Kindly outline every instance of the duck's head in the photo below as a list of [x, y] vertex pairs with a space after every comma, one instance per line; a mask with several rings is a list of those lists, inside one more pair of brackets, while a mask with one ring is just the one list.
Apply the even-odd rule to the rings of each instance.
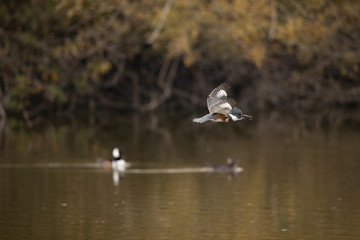
[[115, 147], [112, 152], [113, 157], [116, 158], [120, 158], [122, 156], [122, 152], [119, 148]]
[[234, 167], [236, 166], [238, 161], [239, 161], [237, 157], [235, 155], [233, 156], [232, 156], [228, 158], [227, 159], [227, 166], [230, 167]]

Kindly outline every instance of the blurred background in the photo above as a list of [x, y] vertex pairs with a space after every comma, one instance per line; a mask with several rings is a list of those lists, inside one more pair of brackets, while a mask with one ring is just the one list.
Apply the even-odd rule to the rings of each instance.
[[356, 1], [307, 0], [303, 1], [264, 0], [220, 1], [177, 1], [171, 0], [115, 1], [76, 0], [44, 1], [31, 0], [19, 1], [3, 1], [0, 5], [0, 119], [12, 116], [24, 119], [28, 126], [32, 126], [46, 116], [62, 113], [73, 114], [79, 110], [92, 111], [101, 109], [147, 111], [158, 109], [192, 109], [206, 104], [206, 97], [212, 88], [224, 81], [232, 86], [232, 94], [244, 110], [255, 112], [269, 110], [301, 112], [332, 110], [353, 110], [359, 108], [360, 98], [360, 14], [360, 3]]

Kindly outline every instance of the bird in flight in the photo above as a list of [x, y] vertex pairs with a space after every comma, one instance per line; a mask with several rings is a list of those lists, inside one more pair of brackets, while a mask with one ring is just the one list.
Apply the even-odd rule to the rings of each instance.
[[235, 107], [236, 101], [233, 99], [227, 97], [227, 93], [230, 87], [227, 83], [223, 83], [215, 89], [214, 88], [207, 98], [207, 106], [210, 113], [202, 117], [193, 119], [193, 122], [202, 123], [207, 122], [205, 121], [222, 122], [237, 121], [245, 119], [252, 120], [253, 117], [245, 114], [237, 107]]

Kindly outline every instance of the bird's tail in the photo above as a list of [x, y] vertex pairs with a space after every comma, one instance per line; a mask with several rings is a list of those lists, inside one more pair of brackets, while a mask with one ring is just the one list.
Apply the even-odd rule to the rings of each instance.
[[195, 118], [194, 117], [193, 122], [199, 123], [203, 123], [210, 120], [214, 119], [214, 116], [212, 114], [208, 114], [200, 118]]

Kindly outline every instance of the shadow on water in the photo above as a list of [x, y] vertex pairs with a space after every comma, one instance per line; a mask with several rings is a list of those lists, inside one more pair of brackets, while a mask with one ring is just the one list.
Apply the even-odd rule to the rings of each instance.
[[[208, 123], [199, 125], [191, 122], [192, 116], [182, 114], [174, 116], [156, 115], [136, 115], [117, 116], [104, 114], [89, 123], [76, 120], [58, 124], [50, 124], [30, 130], [5, 127], [0, 136], [0, 194], [4, 196], [0, 200], [0, 234], [3, 239], [112, 239], [116, 238], [133, 239], [267, 239], [358, 239], [360, 235], [358, 224], [360, 220], [359, 160], [360, 152], [360, 121], [347, 113], [334, 113], [310, 116], [288, 116], [282, 112], [265, 115], [259, 115], [252, 121], [223, 124]], [[124, 150], [126, 158], [132, 165], [128, 172], [123, 173], [97, 167], [96, 157], [108, 158], [114, 146], [119, 146]], [[239, 156], [239, 165], [244, 171], [237, 174], [215, 173], [203, 163], [225, 163], [227, 158], [233, 155]]]

